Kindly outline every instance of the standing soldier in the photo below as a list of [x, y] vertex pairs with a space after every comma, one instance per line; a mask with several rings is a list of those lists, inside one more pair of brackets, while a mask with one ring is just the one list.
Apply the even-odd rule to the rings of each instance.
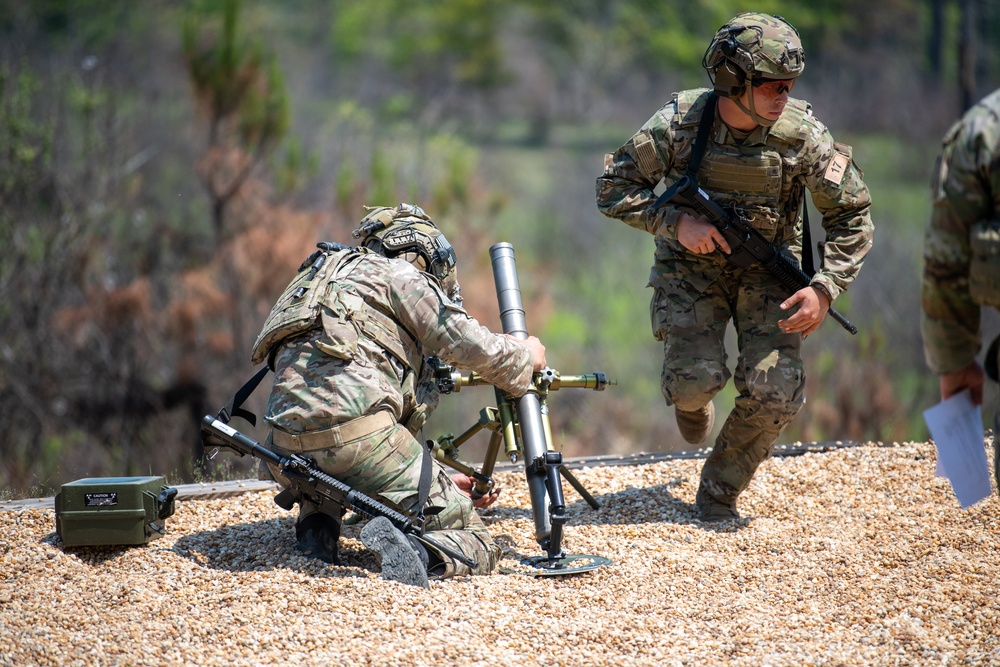
[[[383, 578], [424, 586], [429, 578], [492, 573], [501, 553], [473, 508], [473, 502], [413, 435], [426, 416], [417, 390], [425, 357], [432, 355], [477, 373], [502, 390], [518, 397], [528, 389], [533, 373], [545, 367], [545, 349], [535, 336], [523, 341], [489, 332], [460, 306], [455, 254], [451, 245], [419, 207], [403, 204], [395, 208], [377, 207], [368, 214], [356, 233], [363, 247], [351, 248], [330, 243], [307, 259], [270, 314], [252, 350], [253, 363], [267, 362], [276, 374], [264, 416], [270, 427], [267, 444], [279, 454], [299, 453], [314, 456], [319, 467], [336, 479], [423, 523], [425, 540], [407, 538], [382, 516], [369, 522], [360, 533], [363, 544], [381, 553]], [[302, 501], [296, 526], [298, 549], [327, 562], [337, 562], [341, 517], [324, 514], [310, 501]], [[463, 555], [476, 566], [458, 562], [434, 544]], [[288, 486], [277, 468], [271, 468], [278, 482]]]
[[[925, 237], [921, 324], [926, 362], [931, 370], [939, 375], [940, 393], [943, 400], [968, 388], [975, 404], [982, 405], [985, 376], [997, 379], [997, 340], [990, 346], [985, 371], [976, 358], [982, 346], [980, 323], [982, 305], [1000, 308], [1000, 90], [996, 90], [973, 107], [945, 134], [932, 186], [932, 215]], [[995, 437], [995, 473], [1000, 487], [1000, 464]]]
[[[605, 159], [605, 171], [597, 182], [597, 206], [602, 213], [655, 236], [656, 250], [649, 284], [654, 290], [650, 311], [654, 336], [665, 344], [661, 388], [668, 405], [674, 405], [679, 431], [690, 444], [706, 441], [714, 426], [713, 398], [731, 377], [723, 340], [729, 320], [734, 321], [740, 351], [733, 378], [739, 394], [702, 470], [696, 501], [700, 520], [713, 521], [739, 517], [736, 503], [781, 433], [805, 402], [801, 340], [818, 329], [832, 303], [855, 279], [873, 240], [869, 193], [848, 145], [835, 143], [827, 128], [812, 116], [810, 104], [788, 96], [804, 67], [804, 54], [797, 31], [781, 17], [743, 12], [720, 28], [702, 59], [714, 88], [678, 92], [627, 143]], [[731, 248], [718, 230], [704, 218], [676, 206], [654, 207], [654, 189], [662, 180], [668, 187], [686, 174], [694, 178], [712, 200], [733, 210], [783, 253], [796, 260], [802, 254], [806, 189], [810, 192], [826, 233], [821, 265], [808, 286], [791, 294], [761, 265], [739, 268], [725, 259]]]

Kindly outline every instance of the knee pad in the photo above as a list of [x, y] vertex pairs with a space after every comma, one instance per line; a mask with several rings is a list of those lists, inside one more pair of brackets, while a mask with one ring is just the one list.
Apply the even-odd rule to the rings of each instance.
[[683, 410], [692, 410], [700, 408], [707, 404], [725, 385], [730, 375], [727, 368], [705, 360], [692, 360], [692, 364], [682, 369], [668, 369], [665, 365], [661, 377], [660, 389], [667, 405], [674, 405]]

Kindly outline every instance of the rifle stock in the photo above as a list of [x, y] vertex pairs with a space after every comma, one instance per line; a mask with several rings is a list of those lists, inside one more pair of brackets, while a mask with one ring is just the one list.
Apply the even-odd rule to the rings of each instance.
[[[692, 210], [699, 216], [703, 216], [721, 232], [729, 245], [732, 252], [726, 256], [728, 261], [741, 268], [746, 268], [759, 263], [793, 293], [809, 285], [811, 278], [754, 229], [744, 223], [710, 199], [690, 175], [685, 175], [658, 197], [652, 207], [654, 211], [669, 203]], [[858, 329], [840, 313], [831, 307], [827, 313], [851, 334], [857, 334]]]

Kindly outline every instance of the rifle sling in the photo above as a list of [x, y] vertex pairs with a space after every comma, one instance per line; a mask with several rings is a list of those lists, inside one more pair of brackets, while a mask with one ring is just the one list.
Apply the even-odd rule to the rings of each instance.
[[416, 523], [422, 536], [424, 529], [426, 518], [426, 512], [432, 478], [432, 469], [433, 471], [431, 448], [433, 443], [430, 441], [421, 445], [422, 453], [421, 467], [418, 488], [418, 499], [415, 507], [416, 513]]
[[811, 278], [815, 275], [810, 228], [808, 214], [808, 207], [805, 195], [803, 191], [802, 207], [803, 213], [803, 233], [802, 256], [802, 269], [805, 274]]
[[218, 413], [219, 420], [228, 424], [232, 417], [240, 417], [244, 419], [252, 425], [256, 426], [256, 416], [247, 410], [243, 410], [241, 406], [245, 401], [253, 392], [270, 369], [266, 363], [256, 374], [246, 381], [242, 387], [235, 393], [233, 397], [222, 410]]
[[705, 150], [709, 133], [714, 122], [718, 96], [713, 90], [708, 95], [702, 114], [686, 172], [693, 182], [697, 182], [697, 176]]

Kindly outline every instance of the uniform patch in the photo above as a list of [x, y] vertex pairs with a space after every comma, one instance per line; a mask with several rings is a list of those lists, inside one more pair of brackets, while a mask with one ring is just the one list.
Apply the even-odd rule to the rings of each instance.
[[835, 152], [824, 174], [824, 178], [833, 184], [840, 185], [847, 170], [850, 160], [849, 156], [840, 152]]
[[652, 137], [645, 132], [640, 132], [634, 139], [633, 143], [639, 163], [643, 170], [650, 175], [657, 173], [660, 167], [660, 163], [656, 151]]

